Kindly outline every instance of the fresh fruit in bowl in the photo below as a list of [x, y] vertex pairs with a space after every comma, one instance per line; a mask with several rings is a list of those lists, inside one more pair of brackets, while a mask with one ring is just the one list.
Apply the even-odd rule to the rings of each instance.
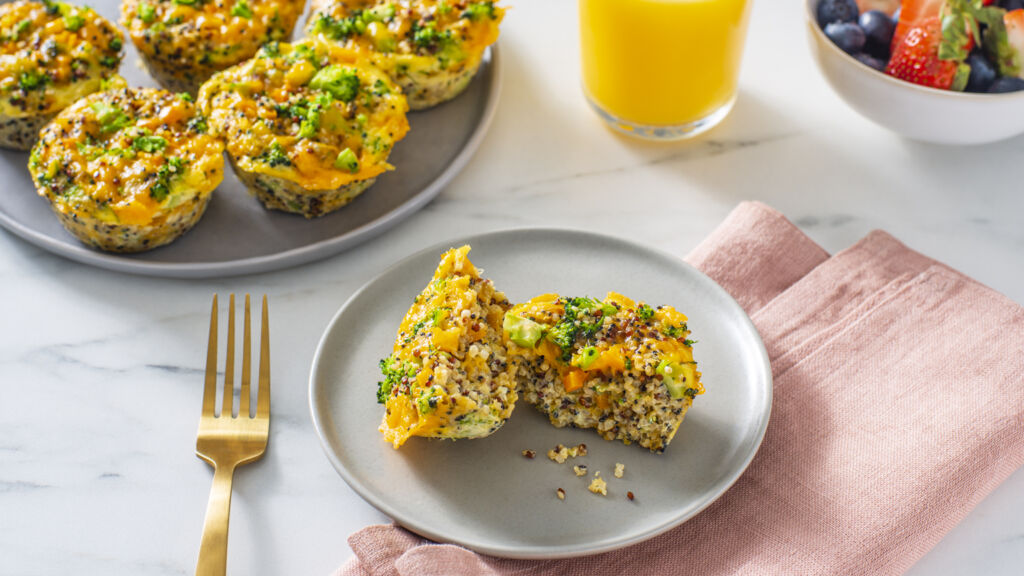
[[1024, 90], [1024, 0], [838, 0], [819, 0], [815, 13], [817, 22], [828, 39], [863, 64], [900, 80], [940, 90], [1000, 93]]
[[933, 143], [967, 145], [989, 143], [1024, 134], [1024, 5], [1024, 0], [866, 0], [805, 0], [805, 20], [811, 54], [824, 79], [852, 109], [884, 128], [911, 139]]

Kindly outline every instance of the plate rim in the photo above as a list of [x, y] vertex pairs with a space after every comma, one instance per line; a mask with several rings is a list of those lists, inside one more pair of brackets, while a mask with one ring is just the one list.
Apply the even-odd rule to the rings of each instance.
[[436, 197], [467, 165], [482, 143], [495, 117], [503, 86], [503, 60], [495, 43], [488, 48], [485, 57], [491, 70], [489, 93], [481, 118], [465, 144], [452, 161], [438, 176], [406, 202], [378, 218], [363, 224], [341, 235], [277, 253], [218, 262], [193, 263], [173, 262], [154, 262], [134, 259], [127, 255], [101, 252], [79, 245], [68, 244], [19, 222], [0, 208], [0, 226], [26, 241], [49, 252], [80, 263], [111, 271], [153, 277], [188, 279], [223, 278], [248, 274], [277, 271], [330, 257], [371, 239], [393, 227], [419, 210]]
[[[415, 533], [437, 542], [456, 544], [480, 553], [503, 558], [536, 560], [581, 557], [619, 549], [646, 541], [682, 524], [699, 514], [728, 491], [746, 471], [761, 447], [769, 425], [773, 401], [773, 376], [769, 357], [759, 332], [747, 313], [732, 296], [714, 280], [678, 256], [658, 248], [653, 248], [626, 238], [570, 227], [511, 227], [481, 233], [455, 236], [417, 251], [376, 273], [347, 299], [334, 314], [322, 333], [312, 360], [309, 379], [309, 406], [313, 423], [322, 449], [336, 471], [358, 496], [399, 525]], [[414, 519], [410, 520], [387, 503], [374, 495], [361, 483], [354, 479], [331, 448], [318, 405], [319, 391], [326, 385], [318, 382], [318, 373], [322, 371], [326, 343], [344, 313], [382, 277], [429, 253], [435, 253], [450, 245], [469, 243], [470, 240], [510, 234], [553, 233], [577, 234], [618, 242], [630, 247], [673, 259], [696, 274], [737, 307], [743, 324], [755, 337], [756, 350], [761, 360], [757, 365], [763, 374], [766, 387], [764, 392], [765, 406], [759, 417], [755, 441], [739, 465], [716, 492], [706, 495], [698, 505], [684, 514], [630, 537], [619, 538], [595, 545], [529, 546], [498, 546], [449, 537], [423, 526]]]

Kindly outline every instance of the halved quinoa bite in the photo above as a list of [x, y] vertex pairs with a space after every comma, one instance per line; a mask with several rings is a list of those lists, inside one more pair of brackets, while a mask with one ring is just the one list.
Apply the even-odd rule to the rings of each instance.
[[655, 452], [662, 452], [671, 441], [695, 397], [705, 392], [693, 356], [686, 316], [667, 306], [653, 308], [616, 293], [610, 293], [602, 302], [591, 298], [568, 298], [548, 293], [514, 307], [504, 316], [503, 327], [510, 363], [515, 366], [524, 398], [548, 416], [556, 427], [594, 428], [606, 440], [620, 440], [627, 444], [636, 443]]
[[195, 96], [201, 84], [215, 73], [250, 59], [266, 42], [290, 40], [297, 20], [305, 9], [305, 0], [124, 0], [121, 6], [121, 22], [127, 29], [150, 74], [166, 89], [176, 92], [187, 92]]
[[59, 112], [81, 97], [101, 90], [105, 82], [115, 78], [122, 58], [123, 37], [116, 27], [89, 7], [81, 7], [62, 2], [39, 2], [21, 0], [0, 5], [0, 146], [28, 151], [38, 139], [39, 130]]
[[492, 1], [440, 0], [313, 0], [307, 34], [337, 43], [343, 48], [366, 55], [373, 63], [387, 72], [406, 94], [411, 110], [425, 109], [454, 98], [467, 87], [478, 69], [485, 50], [497, 40], [504, 9]]
[[380, 362], [384, 378], [378, 385], [377, 401], [385, 405], [385, 414], [379, 429], [397, 450], [411, 436], [457, 439], [487, 437], [502, 426], [510, 416], [517, 398], [513, 367], [507, 362], [501, 327], [503, 316], [511, 304], [468, 259], [469, 245], [445, 252], [431, 281], [416, 298], [400, 325], [392, 354]]
[[230, 161], [240, 179], [267, 208], [316, 217], [341, 208], [373, 184], [377, 176], [394, 168], [386, 162], [394, 144], [408, 133], [406, 98], [385, 74], [362, 59], [319, 41], [305, 41], [291, 45], [274, 43], [265, 45], [254, 59], [215, 75], [202, 87], [198, 103], [209, 118], [211, 129], [226, 140]]
[[40, 195], [46, 198], [65, 228], [84, 243], [102, 250], [118, 252], [139, 252], [169, 243], [191, 229], [204, 213], [211, 194], [223, 178], [223, 142], [207, 133], [206, 121], [186, 94], [174, 95], [163, 90], [122, 88], [92, 94], [67, 108], [42, 130], [29, 159], [29, 170]]

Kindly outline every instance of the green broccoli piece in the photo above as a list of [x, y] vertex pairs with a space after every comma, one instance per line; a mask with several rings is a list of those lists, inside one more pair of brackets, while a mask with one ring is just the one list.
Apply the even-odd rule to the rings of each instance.
[[388, 358], [380, 360], [379, 365], [381, 371], [384, 377], [383, 381], [378, 382], [377, 401], [382, 404], [385, 403], [394, 388], [406, 382], [408, 379], [415, 378], [416, 372], [416, 367], [410, 363], [406, 363], [404, 367], [399, 360], [393, 356], [389, 356]]
[[132, 146], [136, 151], [151, 153], [157, 153], [163, 150], [167, 145], [167, 140], [159, 136], [143, 135], [134, 139]]
[[261, 156], [262, 161], [271, 167], [286, 166], [291, 166], [292, 162], [283, 148], [280, 143], [275, 140], [263, 153]]
[[157, 170], [155, 181], [150, 190], [150, 195], [155, 201], [162, 202], [169, 195], [172, 181], [182, 175], [185, 161], [178, 157], [167, 158], [167, 162]]
[[355, 99], [360, 87], [360, 81], [354, 70], [337, 65], [330, 65], [320, 70], [312, 79], [309, 84], [312, 89], [325, 91], [338, 100], [348, 103]]
[[154, 22], [156, 15], [155, 8], [151, 5], [147, 3], [143, 2], [138, 5], [138, 15], [141, 20], [145, 23], [150, 23]]
[[237, 0], [233, 5], [229, 13], [233, 16], [249, 19], [253, 18], [253, 12], [246, 0]]
[[478, 2], [470, 3], [462, 13], [460, 17], [466, 18], [472, 21], [477, 21], [485, 18], [496, 19], [496, 15], [494, 3], [493, 1], [485, 1], [483, 2]]
[[115, 132], [131, 124], [132, 119], [120, 108], [116, 106], [101, 102], [95, 102], [91, 106], [97, 120], [100, 124], [101, 132], [107, 134]]

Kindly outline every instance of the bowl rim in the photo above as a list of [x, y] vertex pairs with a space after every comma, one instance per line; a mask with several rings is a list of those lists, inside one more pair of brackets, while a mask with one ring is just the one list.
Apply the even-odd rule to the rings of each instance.
[[972, 101], [990, 101], [996, 99], [1007, 100], [1018, 99], [1024, 102], [1024, 90], [1006, 93], [991, 93], [961, 92], [928, 87], [899, 79], [865, 65], [851, 55], [840, 48], [825, 35], [823, 30], [817, 22], [816, 9], [821, 0], [805, 0], [805, 17], [808, 24], [819, 41], [827, 45], [828, 49], [839, 55], [847, 62], [892, 85], [951, 100]]

